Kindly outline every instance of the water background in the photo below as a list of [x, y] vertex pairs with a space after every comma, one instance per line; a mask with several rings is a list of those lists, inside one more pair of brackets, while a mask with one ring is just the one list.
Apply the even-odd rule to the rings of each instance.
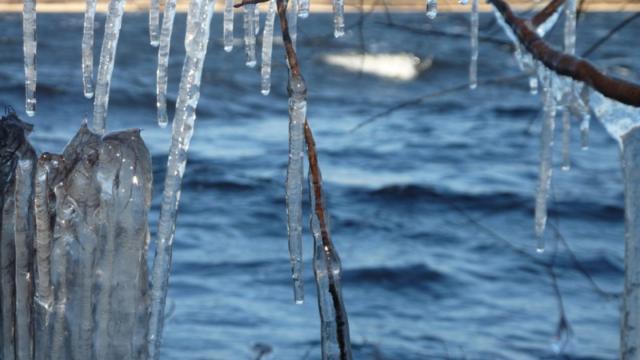
[[[623, 194], [617, 144], [594, 122], [589, 151], [581, 151], [574, 122], [571, 172], [554, 171], [549, 228], [546, 233], [547, 252], [536, 256], [533, 229], [533, 199], [537, 176], [541, 98], [529, 94], [526, 79], [504, 84], [481, 84], [476, 91], [461, 90], [394, 112], [352, 133], [352, 127], [396, 104], [468, 81], [469, 38], [408, 33], [385, 25], [385, 14], [367, 16], [361, 29], [358, 14], [347, 15], [348, 33], [344, 39], [333, 40], [330, 14], [315, 14], [300, 23], [299, 44], [302, 70], [309, 87], [309, 119], [314, 129], [329, 202], [333, 238], [343, 262], [345, 303], [349, 314], [355, 359], [525, 359], [562, 358], [553, 351], [561, 306], [552, 281], [554, 274], [572, 335], [563, 353], [573, 359], [617, 359], [619, 312], [623, 273]], [[258, 70], [245, 68], [240, 38], [241, 18], [236, 18], [236, 49], [230, 54], [223, 53], [221, 16], [214, 17], [197, 122], [183, 188], [175, 244], [163, 354], [164, 359], [254, 359], [256, 344], [272, 346], [271, 359], [319, 359], [319, 321], [312, 273], [310, 232], [305, 231], [305, 305], [293, 305], [286, 237], [284, 182], [287, 153], [286, 69], [281, 45], [274, 48], [274, 85], [270, 97], [260, 95]], [[38, 14], [38, 107], [31, 138], [40, 151], [60, 151], [93, 107], [82, 95], [80, 57], [82, 14]], [[155, 194], [150, 218], [155, 231], [170, 132], [155, 125], [155, 49], [148, 46], [147, 14], [126, 13], [111, 88], [108, 129], [139, 127], [153, 155]], [[351, 52], [410, 53], [433, 60], [433, 66], [412, 82], [399, 82], [324, 65], [321, 55]], [[0, 105], [12, 105], [24, 116], [21, 24], [19, 14], [0, 14]], [[640, 23], [633, 24], [612, 38], [589, 58], [610, 73], [640, 82], [640, 47], [636, 46]], [[507, 47], [481, 41], [479, 71], [480, 81], [519, 74]], [[579, 20], [577, 53], [587, 48], [627, 14], [587, 14]], [[177, 14], [170, 65], [170, 109], [174, 104], [184, 51], [185, 14]], [[440, 14], [432, 27], [454, 33], [468, 32], [468, 14]], [[428, 30], [426, 17], [422, 14], [392, 14], [396, 24]], [[490, 14], [481, 14], [482, 34], [505, 40]], [[96, 55], [102, 38], [104, 16], [98, 15]], [[553, 34], [554, 44], [560, 44], [561, 25]], [[569, 253], [558, 233], [574, 251]]]

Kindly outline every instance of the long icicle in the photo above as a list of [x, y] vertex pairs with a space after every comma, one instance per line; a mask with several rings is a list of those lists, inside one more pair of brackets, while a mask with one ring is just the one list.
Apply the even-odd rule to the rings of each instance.
[[84, 20], [82, 44], [82, 62], [83, 88], [84, 96], [89, 99], [93, 97], [94, 93], [93, 82], [93, 60], [94, 56], [93, 52], [94, 40], [94, 30], [96, 6], [96, 0], [86, 0], [86, 7], [84, 16]]
[[33, 252], [33, 212], [30, 206], [33, 196], [33, 183], [35, 152], [31, 152], [31, 154], [19, 160], [16, 169], [15, 205], [16, 209], [15, 214], [15, 257], [16, 311], [15, 339], [16, 359], [22, 359], [29, 360], [33, 358], [32, 306], [33, 292], [32, 272]]
[[479, 23], [478, 4], [478, 0], [472, 0], [471, 8], [470, 21], [471, 33], [470, 38], [471, 56], [469, 70], [469, 86], [471, 90], [477, 88], [477, 66], [479, 47], [478, 41], [479, 31]]
[[160, 36], [158, 54], [158, 63], [156, 83], [157, 107], [157, 115], [158, 125], [163, 128], [168, 125], [167, 103], [168, 69], [171, 39], [176, 9], [176, 0], [168, 0], [165, 5], [162, 27]]
[[108, 107], [110, 87], [117, 47], [123, 16], [125, 0], [110, 0], [109, 7], [105, 23], [105, 28], [96, 83], [93, 118], [93, 122], [92, 126], [93, 130], [99, 134], [104, 134], [106, 125], [106, 118]]
[[334, 26], [334, 37], [338, 38], [344, 35], [344, 31], [345, 26], [344, 21], [344, 0], [333, 0], [333, 4]]
[[322, 178], [318, 162], [313, 135], [306, 121], [304, 128], [309, 164], [309, 184], [311, 211], [311, 219], [310, 224], [314, 239], [314, 258], [313, 265], [316, 282], [318, 300], [321, 323], [321, 336], [322, 360], [328, 360], [334, 359], [347, 360], [352, 359], [348, 319], [341, 292], [341, 262], [338, 254], [331, 241], [328, 216], [322, 188]]
[[263, 33], [261, 59], [262, 57], [261, 70], [261, 93], [266, 96], [270, 93], [271, 83], [272, 51], [273, 45], [273, 38], [275, 14], [275, 7], [276, 5], [275, 0], [270, 0]]
[[563, 112], [562, 123], [563, 128], [562, 137], [562, 164], [561, 168], [564, 172], [570, 170], [570, 131], [571, 127], [570, 118], [570, 114], [569, 110], [565, 108]]
[[555, 75], [545, 68], [540, 64], [542, 76], [541, 80], [544, 85], [543, 94], [544, 98], [543, 123], [540, 138], [540, 159], [539, 176], [536, 194], [535, 211], [535, 233], [538, 238], [537, 252], [544, 252], [544, 240], [543, 235], [547, 219], [547, 200], [552, 174], [552, 152], [555, 123], [556, 109], [556, 105], [551, 84], [551, 76]]
[[224, 16], [223, 21], [223, 36], [224, 50], [227, 52], [231, 52], [233, 48], [234, 36], [234, 0], [225, 0]]
[[[563, 160], [561, 169], [567, 172], [570, 168], [570, 146], [571, 114], [568, 109], [576, 102], [581, 100], [577, 99], [576, 88], [576, 83], [572, 80], [568, 79], [565, 88], [564, 101], [562, 147]], [[567, 0], [565, 7], [564, 42], [564, 52], [571, 55], [575, 55], [576, 27], [576, 19], [577, 5], [576, 0]]]
[[160, 5], [159, 0], [151, 0], [149, 12], [149, 24], [150, 46], [156, 47], [159, 45], [160, 29], [159, 30], [160, 24]]
[[288, 223], [289, 255], [292, 267], [292, 276], [294, 287], [294, 303], [301, 304], [304, 300], [304, 296], [302, 272], [302, 201], [303, 179], [304, 133], [303, 129], [306, 116], [306, 99], [307, 93], [305, 83], [301, 76], [291, 76], [288, 87], [289, 95], [289, 154], [285, 188], [286, 192], [286, 204]]
[[255, 47], [256, 43], [256, 37], [254, 28], [255, 24], [253, 19], [255, 14], [254, 9], [256, 5], [254, 4], [248, 4], [243, 7], [243, 27], [244, 35], [243, 33], [246, 58], [246, 66], [251, 68], [255, 67], [257, 63]]
[[36, 60], [37, 47], [36, 22], [36, 0], [24, 0], [23, 15], [23, 43], [24, 59], [25, 81], [25, 111], [28, 116], [34, 116], [36, 109], [36, 100], [35, 96], [37, 79]]
[[190, 0], [185, 38], [186, 57], [184, 61], [172, 131], [172, 142], [170, 147], [158, 228], [156, 249], [152, 271], [151, 312], [149, 321], [148, 342], [150, 359], [158, 359], [164, 322], [164, 313], [171, 262], [172, 248], [175, 232], [175, 224], [182, 180], [186, 164], [187, 154], [194, 128], [201, 78], [209, 37], [210, 22], [213, 9], [213, 2], [209, 0]]

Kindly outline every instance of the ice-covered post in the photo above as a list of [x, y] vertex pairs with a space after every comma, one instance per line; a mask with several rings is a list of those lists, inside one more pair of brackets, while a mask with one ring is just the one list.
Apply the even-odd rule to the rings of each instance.
[[33, 177], [32, 173], [35, 161], [35, 152], [26, 138], [31, 129], [31, 125], [21, 122], [13, 112], [0, 119], [0, 358], [7, 360], [30, 358], [32, 353], [32, 340], [29, 325], [31, 318], [30, 296], [32, 285], [29, 262], [32, 257], [30, 245], [33, 244], [32, 215], [29, 206]]

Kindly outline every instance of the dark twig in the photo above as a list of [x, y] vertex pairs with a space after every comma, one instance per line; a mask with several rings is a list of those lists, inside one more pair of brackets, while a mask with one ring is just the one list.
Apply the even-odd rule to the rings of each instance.
[[257, 4], [267, 2], [270, 0], [243, 0], [242, 2], [235, 4], [234, 3], [234, 8], [238, 8], [242, 7], [246, 5]]
[[548, 68], [558, 74], [566, 76], [585, 83], [608, 98], [631, 106], [640, 107], [640, 86], [631, 82], [606, 75], [589, 62], [581, 58], [565, 54], [555, 50], [537, 35], [527, 23], [526, 21], [516, 16], [506, 2], [502, 0], [488, 0], [501, 14], [521, 43], [533, 57], [540, 61]]
[[[359, 123], [349, 130], [349, 132], [353, 132], [373, 122], [394, 112], [408, 107], [420, 105], [426, 101], [426, 100], [453, 93], [469, 89], [469, 83], [464, 83], [448, 88], [429, 93], [400, 103], [370, 117]], [[515, 75], [517, 76], [512, 76], [480, 81], [477, 83], [487, 85], [485, 84], [506, 83], [524, 78], [528, 75]]]
[[548, 3], [546, 7], [536, 14], [531, 20], [531, 24], [535, 27], [537, 27], [542, 24], [554, 14], [559, 8], [565, 4], [566, 0], [553, 0]]
[[587, 57], [590, 55], [616, 33], [635, 20], [635, 19], [640, 18], [640, 12], [633, 14], [625, 19], [617, 25], [610, 30], [606, 35], [601, 38], [596, 42], [588, 49], [583, 53], [582, 57]]

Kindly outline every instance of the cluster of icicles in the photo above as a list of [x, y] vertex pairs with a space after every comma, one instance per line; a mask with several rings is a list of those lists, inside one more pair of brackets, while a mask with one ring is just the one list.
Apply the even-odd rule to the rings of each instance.
[[[551, 183], [553, 163], [552, 159], [556, 116], [559, 111], [562, 115], [562, 170], [567, 171], [571, 168], [570, 153], [570, 135], [572, 118], [577, 119], [580, 125], [581, 139], [581, 146], [585, 151], [588, 147], [588, 137], [592, 110], [596, 117], [604, 126], [612, 137], [622, 145], [623, 135], [640, 123], [640, 115], [638, 110], [605, 97], [597, 91], [593, 91], [584, 83], [557, 74], [538, 61], [523, 47], [510, 27], [499, 12], [494, 10], [497, 21], [511, 40], [515, 49], [514, 55], [521, 70], [528, 74], [531, 94], [538, 94], [539, 83], [542, 85], [543, 119], [540, 137], [540, 159], [538, 185], [536, 190], [534, 230], [538, 239], [537, 252], [544, 252], [544, 234], [547, 218], [547, 201]], [[559, 7], [547, 20], [534, 29], [541, 38], [557, 23], [562, 11], [565, 15], [564, 32], [564, 53], [575, 55], [576, 33], [576, 0], [567, 0], [564, 5]]]
[[[172, 134], [157, 233], [156, 251], [148, 284], [146, 255], [149, 239], [147, 219], [151, 190], [151, 166], [148, 152], [137, 131], [105, 134], [111, 80], [126, 0], [110, 0], [97, 73], [94, 83], [93, 55], [96, 0], [87, 0], [82, 39], [82, 77], [84, 96], [95, 100], [90, 130], [85, 124], [61, 155], [44, 154], [38, 159], [25, 138], [31, 128], [12, 114], [2, 119], [0, 130], [20, 133], [25, 151], [10, 151], [7, 182], [3, 184], [3, 205], [14, 210], [15, 231], [9, 231], [17, 268], [3, 278], [3, 286], [15, 292], [13, 307], [2, 303], [2, 337], [3, 359], [62, 359], [72, 358], [85, 359], [158, 359], [161, 340], [179, 197], [190, 141], [193, 134], [202, 70], [207, 50], [214, 0], [190, 0], [184, 46], [186, 50], [173, 121]], [[351, 359], [348, 323], [340, 288], [340, 260], [328, 237], [328, 224], [319, 214], [326, 213], [322, 192], [310, 191], [312, 210], [311, 228], [314, 239], [314, 266], [321, 319], [322, 355], [324, 359]], [[301, 76], [292, 76], [289, 81], [289, 161], [286, 180], [286, 197], [290, 250], [295, 303], [303, 303], [302, 266], [302, 202], [306, 109], [306, 86]], [[157, 89], [157, 119], [160, 127], [168, 125], [167, 86], [170, 45], [177, 0], [167, 0], [161, 24], [159, 0], [151, 0], [149, 19], [150, 44], [158, 48]], [[36, 61], [36, 12], [34, 0], [25, 0], [23, 16], [26, 99], [26, 111], [29, 116], [35, 115]], [[270, 0], [262, 34], [261, 93], [269, 95], [276, 0]], [[260, 13], [257, 4], [249, 4], [242, 7], [246, 66], [256, 67], [256, 37], [260, 31]], [[234, 0], [225, 0], [223, 21], [224, 51], [231, 51], [234, 44]], [[309, 0], [289, 1], [288, 22], [291, 37], [295, 45], [297, 17], [306, 18], [309, 12]], [[344, 0], [334, 0], [334, 36], [344, 35]], [[318, 172], [310, 182], [309, 189], [321, 189]], [[35, 221], [30, 226], [20, 212], [35, 214]], [[36, 246], [22, 251], [31, 238], [35, 239]], [[34, 335], [26, 330], [34, 323]], [[2, 226], [14, 224], [5, 219]], [[4, 152], [10, 144], [1, 144]], [[34, 312], [27, 311], [34, 302]]]
[[[92, 358], [115, 359], [138, 358], [158, 359], [180, 191], [190, 142], [193, 134], [202, 71], [207, 49], [214, 0], [190, 0], [184, 46], [186, 51], [176, 104], [157, 235], [156, 251], [150, 277], [152, 285], [147, 289], [146, 253], [149, 235], [147, 221], [151, 181], [149, 155], [137, 131], [129, 131], [105, 135], [110, 85], [126, 0], [110, 0], [97, 75], [93, 82], [93, 40], [96, 0], [87, 0], [82, 39], [82, 77], [85, 97], [95, 99], [91, 130], [84, 126], [61, 155], [43, 154], [38, 161], [23, 135], [14, 138], [25, 140], [2, 145], [4, 149], [16, 145], [9, 160], [3, 159], [2, 203], [4, 212], [2, 247], [9, 243], [13, 252], [2, 251], [1, 267], [12, 271], [2, 274], [2, 292], [15, 294], [12, 305], [1, 303], [3, 359], [28, 359], [32, 353], [37, 359]], [[554, 74], [528, 54], [499, 13], [495, 12], [498, 21], [514, 43], [518, 64], [530, 77], [531, 92], [536, 93], [541, 82], [544, 104], [539, 182], [536, 196], [535, 229], [541, 240], [546, 222], [546, 201], [550, 186], [555, 118], [558, 110], [563, 113], [563, 169], [569, 170], [569, 131], [572, 116], [579, 119], [586, 149], [591, 107], [617, 139], [637, 122], [637, 110], [607, 99], [580, 83]], [[328, 237], [328, 223], [318, 214], [326, 214], [318, 173], [309, 176], [312, 211], [311, 228], [314, 239], [314, 267], [321, 317], [322, 355], [324, 359], [351, 359], [348, 323], [340, 291], [340, 260]], [[302, 206], [305, 130], [307, 101], [305, 81], [299, 76], [289, 76], [289, 156], [286, 180], [286, 203], [290, 254], [295, 302], [302, 303], [304, 298], [302, 275]], [[157, 121], [162, 128], [168, 124], [167, 101], [167, 83], [170, 45], [177, 0], [167, 0], [161, 22], [159, 0], [151, 0], [149, 19], [150, 44], [158, 47], [157, 92]], [[31, 116], [35, 114], [36, 65], [36, 16], [34, 0], [25, 0], [23, 18], [26, 103], [26, 113]], [[270, 0], [262, 32], [261, 93], [269, 95], [276, 0]], [[242, 7], [246, 66], [257, 66], [256, 37], [260, 31], [260, 7], [249, 3]], [[565, 6], [536, 29], [542, 37], [559, 18], [560, 11], [565, 10], [565, 52], [575, 53], [576, 0], [568, 0]], [[472, 0], [470, 16], [471, 36], [470, 89], [477, 88], [478, 30], [478, 0]], [[289, 1], [287, 20], [292, 41], [295, 47], [297, 18], [307, 18], [309, 11], [309, 0]], [[224, 51], [232, 51], [234, 44], [233, 0], [225, 0], [223, 23]], [[334, 36], [344, 35], [344, 0], [334, 0]], [[0, 130], [26, 134], [29, 126], [10, 116], [2, 120]], [[427, 16], [432, 19], [437, 16], [437, 0], [426, 0]], [[69, 334], [71, 341], [63, 340], [60, 334]], [[28, 310], [32, 301], [36, 304], [32, 314]], [[133, 224], [131, 218], [145, 220]], [[15, 261], [15, 269], [5, 265]], [[4, 232], [5, 225], [14, 230]], [[35, 332], [28, 331], [32, 323]]]

